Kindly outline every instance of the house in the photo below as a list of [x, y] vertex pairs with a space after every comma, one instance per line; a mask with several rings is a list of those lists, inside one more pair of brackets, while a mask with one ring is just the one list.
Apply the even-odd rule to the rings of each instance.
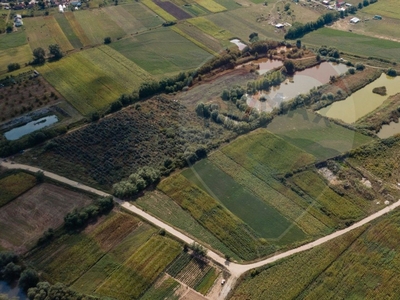
[[16, 14], [14, 17], [14, 25], [17, 27], [19, 27], [23, 25], [22, 16], [20, 14]]
[[329, 5], [330, 1], [328, 0], [323, 0], [322, 3], [322, 4], [327, 5]]
[[284, 27], [285, 26], [281, 23], [279, 23], [274, 26], [279, 29]]
[[361, 20], [360, 19], [356, 17], [352, 17], [354, 18], [350, 19], [350, 23], [356, 24], [357, 23]]
[[70, 2], [71, 5], [75, 7], [80, 7], [81, 6], [81, 2], [79, 1], [74, 1]]

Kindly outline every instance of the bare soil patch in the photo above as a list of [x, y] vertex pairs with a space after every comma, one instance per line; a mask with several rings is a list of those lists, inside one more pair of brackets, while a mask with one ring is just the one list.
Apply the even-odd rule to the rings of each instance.
[[64, 216], [75, 208], [82, 207], [89, 204], [92, 200], [87, 196], [61, 187], [46, 183], [43, 183], [36, 186], [0, 209], [0, 246], [18, 253], [22, 253], [28, 250], [30, 245], [35, 242], [48, 228], [58, 228], [63, 222]]
[[192, 16], [178, 7], [174, 4], [168, 1], [166, 1], [154, 0], [154, 3], [158, 5], [160, 7], [179, 20], [190, 18], [192, 17]]

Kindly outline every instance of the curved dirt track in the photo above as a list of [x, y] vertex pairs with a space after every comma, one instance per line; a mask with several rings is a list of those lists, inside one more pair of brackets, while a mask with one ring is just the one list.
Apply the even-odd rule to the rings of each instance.
[[[342, 230], [337, 231], [331, 234], [309, 243], [293, 249], [275, 255], [266, 259], [250, 264], [245, 264], [229, 263], [222, 257], [213, 251], [208, 249], [207, 255], [212, 259], [218, 263], [225, 266], [232, 275], [227, 281], [220, 294], [219, 299], [224, 299], [234, 285], [238, 277], [251, 269], [269, 264], [278, 260], [292, 255], [301, 252], [311, 249], [316, 246], [323, 244], [348, 232], [364, 225], [387, 213], [400, 206], [400, 200], [350, 226]], [[116, 203], [145, 219], [149, 222], [161, 228], [164, 228], [168, 233], [189, 244], [193, 243], [195, 241], [186, 235], [160, 220], [152, 216], [133, 205], [125, 201], [115, 198]], [[82, 190], [90, 192], [100, 196], [112, 196], [106, 193], [50, 172], [44, 171], [45, 176], [55, 180]], [[0, 162], [0, 165], [6, 168], [27, 170], [32, 172], [36, 172], [40, 170], [39, 168], [21, 164], [5, 162]]]

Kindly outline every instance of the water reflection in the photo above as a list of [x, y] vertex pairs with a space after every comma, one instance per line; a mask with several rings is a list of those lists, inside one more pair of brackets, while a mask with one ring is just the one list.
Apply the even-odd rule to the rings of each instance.
[[35, 131], [43, 128], [58, 122], [58, 120], [57, 116], [53, 115], [52, 115], [33, 121], [32, 121], [22, 126], [17, 127], [10, 130], [5, 133], [4, 135], [7, 140], [16, 140], [20, 138], [25, 135], [29, 134]]

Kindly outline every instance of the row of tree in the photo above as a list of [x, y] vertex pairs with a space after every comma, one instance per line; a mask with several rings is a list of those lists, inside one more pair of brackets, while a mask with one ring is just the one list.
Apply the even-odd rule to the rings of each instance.
[[[33, 49], [33, 54], [34, 58], [31, 64], [42, 64], [44, 63], [46, 58], [46, 54], [45, 50], [41, 47], [40, 47]], [[59, 45], [57, 44], [50, 44], [48, 48], [50, 56], [49, 58], [52, 60], [57, 60], [61, 59], [64, 55]]]
[[29, 288], [27, 293], [28, 299], [33, 300], [52, 300], [56, 299], [71, 300], [95, 300], [100, 299], [97, 297], [84, 295], [74, 291], [68, 288], [65, 284], [61, 283], [57, 283], [53, 285], [47, 282], [38, 282], [35, 287]]

